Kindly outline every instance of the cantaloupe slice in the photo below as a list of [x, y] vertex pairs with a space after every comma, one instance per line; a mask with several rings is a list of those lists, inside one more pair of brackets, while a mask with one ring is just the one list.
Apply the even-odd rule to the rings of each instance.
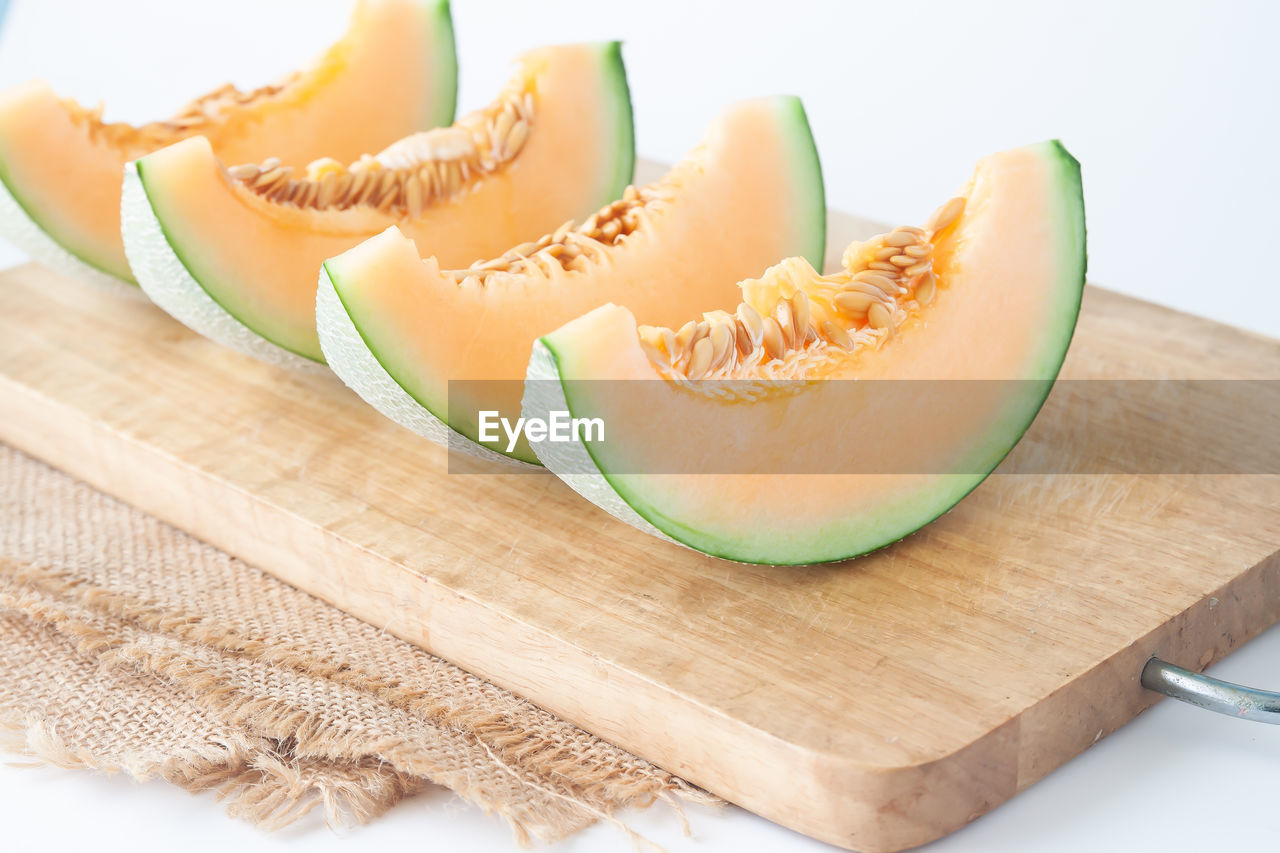
[[[729, 108], [713, 123], [702, 144], [657, 184], [627, 192], [574, 229], [571, 223], [498, 257], [453, 271], [443, 254], [422, 260], [413, 243], [394, 229], [324, 264], [316, 315], [326, 356], [340, 377], [389, 417], [436, 441], [477, 437], [477, 412], [491, 409], [518, 418], [524, 369], [535, 337], [610, 299], [623, 301], [645, 321], [668, 324], [698, 308], [735, 294], [738, 279], [781, 255], [801, 254], [820, 263], [826, 237], [821, 171], [802, 104], [792, 96], [745, 101]], [[525, 443], [508, 453], [521, 461], [536, 462]], [[460, 447], [478, 448], [461, 439]]]
[[1059, 143], [1052, 142], [997, 154], [982, 161], [962, 195], [943, 206], [925, 229], [903, 228], [848, 248], [843, 271], [822, 277], [800, 258], [784, 261], [758, 280], [743, 282], [741, 306], [709, 313], [680, 331], [638, 325], [631, 311], [613, 304], [588, 313], [538, 340], [528, 369], [523, 414], [528, 419], [601, 419], [605, 440], [542, 441], [533, 446], [544, 464], [594, 503], [643, 530], [728, 560], [772, 564], [816, 563], [856, 556], [900, 539], [941, 515], [981, 482], [1020, 438], [1038, 411], [1063, 361], [1078, 314], [1085, 274], [1085, 224], [1079, 165]]
[[190, 140], [142, 158], [125, 177], [124, 232], [129, 259], [145, 292], [161, 307], [201, 334], [269, 360], [297, 365], [324, 359], [315, 330], [316, 279], [323, 262], [394, 225], [448, 265], [464, 265], [541, 234], [566, 219], [584, 215], [620, 193], [630, 179], [635, 159], [629, 94], [618, 42], [541, 48], [522, 56], [513, 79], [490, 105], [459, 120], [454, 126], [416, 135], [348, 165], [330, 159], [311, 164], [304, 175], [271, 164], [225, 168], [202, 140]]
[[275, 156], [287, 165], [302, 166], [323, 155], [352, 159], [412, 133], [452, 122], [456, 91], [456, 63], [448, 0], [363, 0], [356, 7], [347, 35], [310, 67], [274, 84], [246, 93], [227, 85], [192, 102], [171, 119], [139, 126], [101, 121], [101, 108], [87, 109], [54, 93], [39, 81], [0, 94], [0, 232], [38, 261], [64, 273], [109, 285], [134, 282], [121, 241], [121, 175], [125, 163], [190, 136], [203, 135], [220, 155], [235, 164]]

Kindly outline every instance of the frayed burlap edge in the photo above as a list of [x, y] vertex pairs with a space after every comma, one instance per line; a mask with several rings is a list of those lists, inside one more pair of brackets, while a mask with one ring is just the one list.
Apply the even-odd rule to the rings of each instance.
[[218, 800], [225, 803], [228, 813], [267, 831], [282, 829], [304, 818], [318, 807], [323, 809], [325, 824], [334, 829], [370, 821], [422, 787], [423, 781], [376, 767], [354, 768], [302, 766], [288, 763], [276, 755], [244, 746], [211, 747], [207, 752], [175, 755], [158, 764], [136, 757], [107, 762], [87, 748], [73, 748], [57, 733], [55, 724], [35, 713], [7, 714], [0, 711], [0, 751], [28, 760], [5, 762], [14, 767], [33, 768], [42, 766], [91, 771], [109, 775], [124, 773], [136, 781], [164, 780], [192, 793], [214, 792]]
[[[192, 791], [215, 791], [232, 814], [269, 830], [284, 827], [322, 806], [326, 822], [333, 827], [370, 820], [432, 780], [506, 820], [519, 844], [556, 840], [602, 818], [617, 825], [638, 846], [655, 847], [615, 817], [620, 807], [646, 807], [659, 800], [672, 806], [687, 834], [689, 828], [680, 801], [711, 804], [720, 801], [673, 776], [639, 773], [630, 777], [614, 768], [584, 768], [574, 755], [519, 728], [502, 714], [476, 714], [466, 708], [401, 691], [396, 685], [374, 681], [334, 664], [317, 672], [315, 659], [297, 654], [286, 644], [250, 642], [192, 616], [178, 616], [108, 589], [96, 588], [66, 572], [0, 560], [0, 568], [19, 588], [0, 593], [0, 606], [24, 615], [72, 641], [80, 653], [96, 658], [98, 664], [156, 678], [183, 691], [202, 707], [262, 738], [288, 743], [289, 759], [271, 750], [230, 744], [209, 754], [173, 756], [160, 765], [104, 763], [94, 755], [67, 747], [48, 722], [28, 715], [20, 721], [0, 718], [14, 752], [60, 767], [82, 767], [110, 773], [124, 771], [136, 778], [161, 778]], [[445, 726], [466, 731], [494, 764], [521, 784], [563, 804], [563, 810], [532, 809], [479, 796], [466, 788], [465, 775], [443, 772], [411, 742], [399, 737], [363, 745], [363, 768], [346, 761], [353, 744], [334, 741], [323, 718], [265, 697], [247, 696], [194, 665], [190, 654], [130, 642], [120, 628], [100, 623], [120, 620], [142, 631], [162, 634], [224, 654], [257, 659], [342, 683], [373, 694], [389, 705], [411, 709]]]

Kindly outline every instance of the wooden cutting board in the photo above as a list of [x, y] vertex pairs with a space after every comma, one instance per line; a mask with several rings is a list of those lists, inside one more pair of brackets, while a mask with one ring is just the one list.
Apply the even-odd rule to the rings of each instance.
[[[894, 851], [934, 839], [983, 814], [1131, 719], [1155, 699], [1137, 681], [1150, 654], [1200, 669], [1280, 619], [1280, 476], [993, 476], [950, 514], [900, 544], [846, 565], [779, 569], [728, 564], [649, 538], [585, 503], [551, 475], [448, 474], [446, 453], [383, 419], [329, 374], [302, 375], [273, 368], [207, 343], [144, 302], [103, 293], [29, 265], [0, 276], [0, 438], [414, 643], [443, 656], [767, 818], [837, 845], [868, 851]], [[1073, 377], [1280, 378], [1280, 343], [1090, 287], [1065, 374]], [[866, 224], [836, 217], [830, 245], [835, 253]], [[1224, 412], [1221, 434], [1232, 441], [1250, 441]]]

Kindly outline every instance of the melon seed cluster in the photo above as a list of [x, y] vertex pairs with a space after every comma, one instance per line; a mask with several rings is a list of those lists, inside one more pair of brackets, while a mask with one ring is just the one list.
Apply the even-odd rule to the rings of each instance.
[[213, 123], [224, 119], [226, 114], [234, 110], [247, 108], [259, 101], [275, 97], [294, 82], [299, 75], [294, 73], [278, 82], [243, 92], [231, 84], [226, 84], [190, 102], [170, 118], [137, 126], [122, 122], [106, 123], [102, 122], [103, 104], [87, 109], [70, 99], [62, 99], [62, 103], [73, 120], [87, 125], [91, 141], [105, 140], [125, 151], [148, 152], [174, 143], [199, 133]]
[[[966, 199], [957, 196], [936, 210], [925, 229], [905, 225], [865, 242], [851, 245], [842, 259], [844, 271], [805, 282], [788, 297], [779, 298], [770, 313], [764, 315], [747, 301], [740, 303], [733, 314], [723, 311], [708, 312], [702, 321], [690, 321], [676, 331], [663, 327], [639, 326], [641, 348], [664, 375], [679, 379], [698, 379], [757, 373], [786, 375], [788, 367], [802, 368], [807, 356], [826, 358], [832, 348], [848, 351], [886, 339], [908, 316], [908, 310], [929, 304], [935, 297], [937, 282], [932, 266], [932, 252], [937, 235], [954, 224], [963, 212]], [[813, 271], [804, 265], [808, 279]]]
[[227, 174], [246, 188], [273, 203], [325, 210], [367, 206], [396, 217], [417, 218], [428, 207], [453, 197], [476, 178], [495, 172], [514, 159], [526, 145], [534, 119], [535, 98], [521, 85], [509, 87], [493, 103], [460, 119], [452, 126], [419, 133], [399, 141], [375, 157], [367, 155], [349, 166], [327, 157], [309, 164], [305, 176], [294, 178], [294, 170], [273, 158], [261, 164], [248, 164], [231, 167]]
[[622, 198], [602, 208], [575, 228], [572, 220], [536, 241], [527, 242], [513, 248], [500, 257], [476, 262], [467, 268], [442, 272], [467, 285], [481, 284], [488, 275], [495, 273], [526, 273], [534, 266], [546, 273], [552, 271], [552, 264], [563, 270], [585, 271], [590, 261], [598, 257], [601, 251], [641, 228], [645, 213], [666, 196], [660, 183], [642, 188], [628, 186]]

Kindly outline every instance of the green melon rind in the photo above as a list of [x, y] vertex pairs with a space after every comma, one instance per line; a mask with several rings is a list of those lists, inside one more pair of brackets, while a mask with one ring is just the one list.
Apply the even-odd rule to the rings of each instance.
[[[275, 365], [307, 371], [321, 368], [323, 363], [311, 354], [284, 346], [260, 334], [219, 302], [213, 292], [202, 284], [182, 257], [178, 243], [167, 230], [156, 212], [147, 188], [145, 158], [126, 166], [124, 191], [122, 198], [122, 227], [126, 256], [142, 289], [153, 302], [194, 331], [218, 343]], [[430, 49], [435, 74], [433, 100], [438, 106], [426, 122], [429, 127], [448, 126], [453, 120], [456, 108], [458, 70], [450, 4], [447, 0], [422, 3], [424, 20], [435, 37]]]
[[[341, 297], [343, 281], [335, 263], [327, 262], [322, 270], [317, 298], [317, 332], [326, 362], [343, 381], [384, 415], [422, 437], [489, 460], [500, 460], [518, 467], [541, 467], [536, 458], [527, 459], [493, 450], [454, 430], [427, 402], [412, 395], [397, 381], [378, 357], [376, 347], [359, 330]], [[612, 175], [595, 206], [600, 207], [620, 197], [633, 179], [635, 156], [633, 111], [621, 43], [615, 41], [602, 44], [602, 81], [614, 110], [605, 123], [614, 129], [617, 141], [617, 155]]]
[[792, 185], [798, 198], [803, 202], [795, 217], [795, 226], [800, 237], [812, 241], [806, 250], [799, 253], [817, 270], [821, 271], [824, 264], [827, 230], [827, 210], [825, 198], [825, 185], [821, 163], [810, 123], [801, 98], [794, 96], [782, 96], [777, 98], [780, 111], [789, 119], [783, 125], [787, 132], [787, 141], [792, 150], [791, 162], [793, 166]]
[[12, 180], [8, 174], [4, 163], [0, 161], [0, 234], [33, 259], [46, 267], [71, 278], [82, 280], [108, 291], [141, 299], [143, 293], [134, 282], [111, 273], [69, 250], [51, 236], [49, 232], [29, 213], [27, 208], [12, 190]]
[[343, 382], [383, 415], [412, 432], [435, 443], [490, 461], [499, 461], [518, 468], [542, 468], [537, 458], [527, 459], [490, 448], [454, 429], [432, 403], [413, 394], [400, 383], [378, 353], [376, 346], [359, 328], [341, 294], [347, 288], [337, 259], [331, 259], [322, 266], [317, 294], [316, 319], [318, 337], [327, 365]]
[[[579, 441], [564, 442], [543, 442], [537, 453], [543, 465], [579, 494], [620, 520], [642, 531], [677, 545], [686, 545], [654, 525], [634, 508], [613, 486], [607, 474], [584, 473], [600, 469], [586, 444]], [[525, 418], [549, 418], [551, 412], [572, 411], [561, 376], [557, 357], [545, 337], [535, 342], [527, 371], [521, 415]]]
[[[449, 426], [436, 415], [426, 401], [419, 400], [397, 385], [400, 396], [378, 387], [384, 378], [395, 383], [394, 377], [378, 359], [375, 347], [365, 338], [370, 357], [361, 364], [343, 363], [340, 368], [328, 350], [339, 352], [338, 345], [326, 343], [326, 330], [353, 324], [349, 316], [325, 318], [322, 313], [344, 309], [339, 299], [317, 309], [318, 329], [327, 362], [350, 385], [387, 416], [419, 434], [441, 443], [452, 438], [453, 447], [469, 441], [488, 458], [490, 453], [518, 465], [540, 465], [542, 460], [525, 458], [488, 448]], [[792, 151], [789, 160], [793, 167], [791, 184], [805, 214], [797, 217], [797, 230], [810, 244], [800, 252], [817, 268], [821, 268], [825, 252], [826, 230], [825, 189], [821, 166], [808, 119], [800, 97], [779, 95], [776, 99], [779, 113], [785, 120], [781, 123]], [[619, 111], [620, 137], [633, 140], [631, 104], [619, 42], [612, 42], [605, 48], [611, 60], [617, 95], [615, 102], [627, 108]], [[620, 196], [631, 176], [635, 161], [633, 154], [626, 162], [621, 184], [605, 203]], [[388, 408], [382, 409], [374, 399], [387, 401]], [[355, 358], [344, 353], [337, 355], [339, 359]], [[424, 424], [429, 420], [438, 422], [428, 428]], [[368, 371], [375, 376], [362, 376]]]
[[1057, 219], [1061, 226], [1059, 254], [1063, 261], [1059, 291], [1062, 299], [1056, 309], [1063, 317], [1070, 317], [1070, 322], [1064, 325], [1060, 337], [1047, 340], [1041, 358], [1042, 368], [1036, 375], [1043, 378], [1055, 378], [1060, 370], [1077, 324], [1083, 297], [1083, 288], [1087, 272], [1087, 234], [1080, 163], [1059, 140], [1053, 139], [1032, 147], [1043, 150], [1043, 156], [1053, 164], [1058, 174], [1057, 182], [1059, 187]]
[[[916, 512], [912, 520], [896, 526], [893, 533], [854, 548], [840, 546], [846, 537], [835, 535], [832, 542], [805, 542], [806, 552], [800, 556], [748, 553], [715, 537], [702, 537], [699, 532], [663, 514], [636, 495], [627, 493], [621, 479], [603, 470], [588, 444], [578, 441], [539, 444], [538, 453], [543, 464], [581, 495], [628, 524], [662, 539], [723, 559], [737, 562], [783, 566], [833, 562], [858, 557], [895, 543], [941, 517], [981, 484], [1025, 435], [1052, 389], [1052, 381], [1046, 381], [1044, 394], [1030, 409], [1023, 425], [1010, 431], [1007, 446], [996, 443], [993, 464], [981, 475], [949, 475], [944, 481], [953, 487], [935, 493], [930, 508]], [[1062, 319], [1061, 335], [1048, 337], [1032, 372], [1034, 378], [1052, 380], [1061, 370], [1079, 316], [1087, 267], [1086, 229], [1080, 164], [1057, 139], [1036, 146], [1057, 170], [1057, 210], [1049, 212], [1060, 225], [1058, 303], [1054, 310]], [[548, 418], [551, 411], [567, 411], [573, 416], [582, 416], [583, 408], [574, 405], [560, 367], [563, 355], [557, 352], [553, 333], [537, 340], [527, 373], [523, 417]]]
[[597, 206], [601, 206], [621, 197], [627, 186], [633, 181], [636, 158], [634, 128], [634, 110], [620, 41], [607, 42], [603, 47], [604, 64], [603, 83], [610, 91], [606, 102], [613, 106], [614, 114], [612, 118], [618, 143], [614, 172]]
[[[4, 162], [0, 160], [0, 234], [36, 261], [58, 273], [87, 282], [115, 293], [140, 298], [144, 293], [135, 279], [116, 275], [71, 250], [52, 236], [52, 232], [38, 221], [30, 212], [30, 206], [23, 203], [13, 189], [13, 181]], [[426, 0], [422, 3], [424, 19], [435, 39], [430, 54], [433, 65], [433, 81], [437, 81], [433, 101], [437, 105], [428, 126], [437, 127], [451, 125], [456, 111], [458, 69], [456, 55], [456, 41], [449, 0]]]
[[453, 123], [456, 116], [458, 89], [458, 66], [456, 48], [456, 39], [451, 12], [450, 0], [439, 0], [434, 5], [424, 9], [424, 15], [430, 31], [434, 36], [434, 44], [430, 49], [430, 55], [433, 65], [431, 80], [435, 85], [435, 96], [436, 110], [427, 120], [427, 127], [446, 127]]
[[155, 213], [145, 187], [145, 163], [138, 161], [125, 165], [122, 193], [122, 226], [126, 255], [144, 292], [155, 304], [194, 331], [216, 342], [269, 363], [294, 369], [319, 370], [323, 365], [282, 348], [255, 333], [219, 305], [190, 273], [180, 257], [174, 250], [161, 222]]
[[324, 354], [331, 368], [343, 382], [380, 413], [419, 436], [479, 458], [532, 468], [539, 467], [500, 454], [470, 440], [464, 440], [429, 409], [409, 395], [387, 372], [352, 321], [335, 285], [336, 273], [327, 263], [321, 268], [317, 292], [317, 328]]
[[[286, 347], [261, 334], [219, 302], [213, 291], [203, 285], [183, 259], [178, 244], [165, 229], [147, 195], [144, 159], [135, 165], [143, 195], [132, 193], [124, 203], [125, 218], [139, 227], [126, 228], [126, 252], [132, 266], [136, 254], [147, 270], [143, 272], [135, 265], [135, 272], [144, 290], [165, 310], [197, 332], [217, 342], [275, 364], [303, 369], [325, 363], [312, 354]], [[634, 137], [630, 99], [619, 41], [602, 44], [602, 75], [612, 91], [617, 113], [611, 118], [619, 134], [616, 167], [610, 183], [602, 192], [602, 203], [620, 196], [629, 182], [634, 163]], [[452, 47], [452, 31], [450, 27], [448, 43]], [[130, 240], [139, 242], [130, 248]], [[447, 12], [446, 2], [440, 7]]]

